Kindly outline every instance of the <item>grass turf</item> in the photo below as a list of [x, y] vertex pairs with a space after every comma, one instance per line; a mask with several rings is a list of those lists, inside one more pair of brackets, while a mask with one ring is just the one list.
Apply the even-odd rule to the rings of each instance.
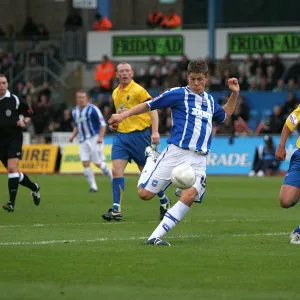
[[[158, 224], [159, 202], [157, 198], [147, 202], [139, 200], [136, 193], [137, 177], [126, 177], [126, 190], [123, 202], [124, 221], [117, 223], [105, 223], [100, 217], [111, 205], [111, 193], [108, 178], [98, 176], [99, 190], [98, 194], [87, 194], [88, 187], [83, 176], [33, 176], [41, 185], [42, 202], [38, 208], [34, 206], [27, 189], [20, 185], [15, 213], [0, 212], [0, 299], [20, 299], [25, 300], [46, 299], [167, 299], [229, 299], [298, 299], [299, 247], [288, 243], [289, 232], [298, 224], [299, 216], [297, 207], [287, 210], [281, 209], [277, 200], [282, 178], [208, 177], [208, 186], [203, 205], [195, 204], [185, 219], [165, 237], [173, 247], [154, 247], [145, 245], [144, 242]], [[7, 201], [7, 176], [0, 176], [2, 202]], [[174, 191], [172, 187], [167, 193], [175, 201]]]

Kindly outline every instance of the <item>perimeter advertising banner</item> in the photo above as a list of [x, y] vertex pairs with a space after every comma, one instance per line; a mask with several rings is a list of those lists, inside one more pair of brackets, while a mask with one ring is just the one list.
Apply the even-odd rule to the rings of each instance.
[[[58, 151], [58, 146], [49, 144], [37, 144], [35, 145], [23, 145], [22, 150], [22, 160], [19, 161], [19, 168], [21, 172], [27, 173], [31, 173], [42, 174], [47, 173], [47, 174], [55, 172], [55, 169]], [[7, 172], [2, 163], [0, 161], [0, 173], [7, 173]]]
[[[62, 158], [60, 166], [60, 173], [65, 173], [63, 174], [72, 173], [83, 173], [83, 168], [81, 160], [80, 162], [79, 151], [79, 147], [78, 143], [77, 145], [69, 144], [71, 145], [64, 145]], [[111, 155], [111, 149], [112, 145], [110, 144], [104, 146], [104, 153], [106, 158], [106, 162], [110, 169], [112, 168]], [[139, 170], [137, 166], [133, 163], [131, 164], [129, 163], [126, 168], [125, 173], [126, 174], [139, 174]], [[102, 171], [93, 164], [91, 163], [92, 170], [96, 173], [102, 173]]]
[[260, 53], [264, 54], [273, 53], [300, 53], [300, 32], [269, 32], [265, 33], [261, 32], [262, 33], [232, 33], [228, 34], [228, 54], [253, 54]]
[[[212, 141], [211, 151], [207, 158], [207, 174], [222, 175], [246, 175], [251, 171], [254, 159], [256, 147], [265, 145], [263, 137], [235, 137], [233, 140], [228, 137], [215, 137]], [[79, 145], [69, 144], [71, 145], [64, 145], [63, 156], [61, 163], [60, 170], [61, 173], [83, 173], [83, 168], [79, 156]], [[287, 170], [288, 168], [290, 158], [296, 149], [296, 145], [297, 136], [291, 136], [287, 142], [287, 160], [281, 164], [280, 170]], [[112, 166], [111, 161], [111, 148], [112, 138], [107, 136], [106, 141], [105, 150], [106, 161], [111, 169]], [[133, 163], [128, 165], [125, 171], [125, 174], [139, 174], [139, 171], [136, 165]], [[161, 152], [167, 145], [167, 138], [162, 136], [159, 148]], [[273, 138], [276, 145], [279, 143], [279, 137], [277, 136]], [[102, 173], [99, 169], [93, 166], [94, 173]]]
[[112, 48], [113, 56], [139, 56], [166, 55], [170, 56], [177, 55], [184, 55], [184, 37], [181, 35], [132, 35], [128, 36], [124, 35], [117, 36], [112, 36]]

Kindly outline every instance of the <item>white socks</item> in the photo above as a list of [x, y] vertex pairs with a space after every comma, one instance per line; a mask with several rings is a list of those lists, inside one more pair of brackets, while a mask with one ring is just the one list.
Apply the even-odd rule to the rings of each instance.
[[101, 166], [100, 167], [103, 173], [109, 177], [110, 179], [111, 181], [113, 177], [112, 178], [112, 173], [111, 171], [105, 162], [101, 162]]
[[146, 161], [146, 163], [140, 175], [139, 181], [138, 182], [138, 186], [146, 182], [152, 172], [153, 171], [156, 164], [156, 162], [152, 159], [154, 158], [148, 157]]
[[91, 167], [86, 167], [88, 168], [84, 168], [84, 175], [86, 178], [92, 189], [98, 190], [98, 189], [95, 179], [93, 171]]
[[148, 240], [154, 238], [160, 238], [173, 228], [178, 222], [182, 220], [189, 210], [189, 207], [179, 200], [174, 206], [167, 211], [162, 221], [161, 222], [151, 235]]

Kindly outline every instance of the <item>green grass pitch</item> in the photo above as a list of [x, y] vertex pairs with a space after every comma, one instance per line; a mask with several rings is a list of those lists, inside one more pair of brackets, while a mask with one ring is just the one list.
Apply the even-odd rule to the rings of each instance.
[[[95, 194], [87, 194], [88, 186], [83, 176], [44, 176], [33, 176], [41, 185], [42, 202], [39, 207], [34, 207], [28, 190], [20, 185], [15, 213], [0, 212], [0, 299], [40, 300], [57, 299], [67, 300], [88, 299], [137, 299], [142, 300], [151, 299], [201, 299], [205, 300], [260, 299], [264, 300], [287, 299], [299, 299], [299, 285], [300, 245], [289, 245], [289, 234], [299, 222], [299, 207], [285, 210], [279, 207], [278, 194], [283, 178], [208, 177], [207, 190], [203, 204], [194, 204], [185, 220], [165, 237], [173, 247], [158, 247], [148, 246], [143, 243], [158, 224], [159, 202], [157, 198], [147, 202], [138, 199], [136, 191], [137, 177], [126, 177], [126, 190], [123, 201], [124, 222], [105, 223], [100, 217], [111, 205], [110, 183], [107, 178], [98, 175], [99, 192]], [[3, 203], [7, 201], [7, 175], [0, 176], [1, 198]], [[175, 203], [174, 187], [167, 192]]]

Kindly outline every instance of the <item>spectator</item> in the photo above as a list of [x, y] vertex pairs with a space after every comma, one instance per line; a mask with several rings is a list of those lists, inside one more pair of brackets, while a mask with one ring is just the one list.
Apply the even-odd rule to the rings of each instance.
[[276, 148], [276, 147], [273, 140], [271, 136], [265, 136], [264, 139], [264, 146], [262, 147], [257, 147], [256, 152], [255, 159], [253, 164], [254, 166], [250, 173], [248, 175], [251, 177], [255, 175], [259, 177], [261, 177], [265, 175], [268, 171], [272, 174], [276, 173], [278, 170], [280, 166], [280, 162], [276, 160], [275, 154]]
[[274, 71], [274, 67], [270, 65], [270, 66], [267, 67], [267, 73], [266, 77], [268, 82], [270, 85], [271, 86], [274, 88], [276, 84], [277, 81], [275, 80]]
[[74, 128], [74, 124], [72, 118], [72, 111], [69, 109], [65, 109], [63, 113], [63, 115], [60, 121], [58, 130], [62, 132], [72, 132], [73, 128]]
[[272, 115], [264, 121], [260, 123], [260, 124], [257, 128], [256, 133], [259, 134], [264, 133], [273, 134], [277, 134], [281, 133], [282, 128], [284, 124], [284, 123], [283, 119], [281, 115], [281, 111], [279, 106], [274, 106]]
[[274, 54], [272, 59], [270, 65], [274, 67], [274, 79], [277, 80], [281, 78], [284, 72], [285, 68], [278, 54]]
[[234, 136], [235, 132], [234, 124], [232, 118], [226, 118], [226, 120], [220, 126], [219, 124], [215, 126], [216, 130], [215, 133], [218, 135], [227, 135]]
[[4, 57], [1, 63], [0, 72], [2, 74], [6, 74], [11, 67], [11, 65], [8, 58], [6, 57]]
[[26, 22], [24, 26], [23, 27], [22, 32], [23, 36], [28, 37], [38, 36], [39, 32], [38, 27], [33, 21], [32, 17], [28, 17]]
[[223, 75], [228, 69], [229, 74], [233, 74], [232, 75], [236, 74], [236, 70], [233, 63], [232, 64], [231, 58], [229, 54], [227, 54], [223, 57], [225, 58], [220, 62], [219, 67], [220, 70]]
[[182, 55], [181, 58], [182, 59], [178, 62], [177, 67], [179, 70], [180, 71], [186, 71], [187, 69], [187, 67], [190, 61], [189, 60], [187, 56], [186, 55]]
[[240, 87], [241, 90], [245, 91], [249, 89], [248, 79], [247, 78], [245, 73], [243, 72], [239, 72], [238, 78]]
[[273, 92], [280, 92], [287, 91], [287, 88], [283, 79], [278, 79], [277, 83], [278, 84], [274, 87]]
[[251, 70], [253, 69], [255, 62], [252, 56], [253, 55], [248, 55], [245, 60], [245, 61], [239, 64], [238, 68], [238, 72], [241, 73], [245, 74], [246, 77], [250, 78], [251, 74], [252, 76]]
[[267, 63], [263, 55], [264, 54], [260, 54], [255, 62], [252, 66], [251, 71], [251, 75], [255, 75], [257, 72], [256, 73], [257, 68], [261, 68], [261, 72], [260, 70], [261, 75], [266, 75], [267, 65]]
[[157, 7], [154, 7], [152, 13], [149, 13], [147, 19], [147, 28], [154, 29], [160, 29], [160, 25], [163, 19], [163, 14], [159, 11], [158, 11]]
[[8, 61], [9, 59], [9, 64], [13, 66], [15, 65], [16, 61], [13, 53], [12, 52], [8, 52], [7, 55]]
[[290, 78], [288, 81], [287, 86], [288, 91], [294, 91], [299, 89], [299, 87], [296, 83], [294, 78]]
[[94, 31], [109, 31], [111, 29], [112, 25], [111, 21], [106, 17], [101, 15], [102, 14], [97, 13], [95, 16], [95, 21], [92, 27]]
[[266, 76], [262, 76], [261, 79], [260, 90], [263, 91], [270, 91], [275, 87], [270, 83], [269, 83]]
[[294, 79], [297, 84], [300, 85], [300, 56], [299, 56], [296, 62], [292, 65], [291, 66], [287, 72], [286, 77], [287, 82], [290, 79]]
[[23, 97], [23, 91], [24, 85], [22, 81], [18, 81], [20, 82], [17, 82], [16, 89], [14, 93], [19, 99], [22, 99]]
[[71, 12], [72, 13], [68, 15], [64, 25], [66, 31], [76, 31], [81, 28], [82, 28], [82, 20], [81, 16], [77, 13], [78, 12], [74, 10]]
[[110, 92], [111, 90], [112, 79], [115, 77], [115, 67], [108, 57], [109, 56], [104, 55], [102, 61], [97, 67], [95, 74], [95, 80], [98, 84], [98, 88], [100, 92]]
[[164, 17], [162, 22], [161, 23], [161, 27], [164, 29], [174, 29], [172, 30], [180, 29], [181, 27], [182, 21], [179, 15], [175, 13], [173, 9], [170, 9], [166, 16]]
[[286, 119], [291, 112], [295, 109], [298, 104], [298, 102], [294, 93], [293, 92], [289, 92], [287, 98], [286, 102], [282, 105], [281, 110], [281, 115], [283, 119]]
[[249, 118], [249, 107], [247, 103], [245, 102], [245, 98], [243, 95], [239, 95], [238, 98], [235, 111], [234, 110], [233, 116], [232, 114], [234, 120], [240, 117], [246, 122], [248, 122]]
[[210, 91], [220, 91], [222, 90], [222, 86], [223, 82], [222, 75], [219, 69], [216, 69], [215, 73], [210, 76]]
[[208, 66], [209, 74], [212, 75], [215, 73], [215, 64], [211, 58], [212, 57], [208, 56], [205, 58], [205, 62], [206, 62]]
[[36, 90], [34, 86], [32, 81], [28, 81], [23, 89], [22, 94], [22, 95], [25, 99], [27, 95], [30, 94], [32, 97], [36, 92]]
[[48, 132], [48, 126], [52, 116], [52, 106], [50, 103], [49, 98], [45, 95], [41, 95], [41, 96], [38, 101], [34, 106], [33, 109], [35, 113], [32, 118], [32, 121], [34, 126], [35, 132], [39, 137], [39, 142], [41, 143], [45, 143], [45, 138], [44, 134]]

